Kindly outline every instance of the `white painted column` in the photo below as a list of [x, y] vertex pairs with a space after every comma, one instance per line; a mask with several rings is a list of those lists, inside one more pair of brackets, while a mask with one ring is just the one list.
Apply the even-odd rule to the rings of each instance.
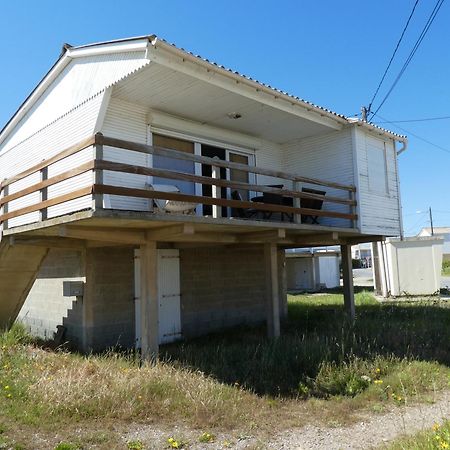
[[158, 357], [159, 345], [159, 316], [158, 293], [158, 263], [157, 246], [155, 241], [147, 241], [146, 244], [140, 246], [140, 311], [141, 333], [141, 356], [143, 360], [154, 360]]

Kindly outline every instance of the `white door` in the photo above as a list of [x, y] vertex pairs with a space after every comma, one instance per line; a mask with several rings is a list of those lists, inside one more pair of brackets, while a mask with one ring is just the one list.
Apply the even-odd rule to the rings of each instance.
[[[180, 287], [180, 272], [179, 251], [175, 249], [160, 249], [158, 252], [158, 288], [159, 316], [159, 344], [172, 342], [181, 338], [181, 310]], [[140, 338], [141, 334], [140, 323], [140, 268], [139, 251], [136, 251], [135, 258], [135, 324], [136, 348], [140, 348]]]

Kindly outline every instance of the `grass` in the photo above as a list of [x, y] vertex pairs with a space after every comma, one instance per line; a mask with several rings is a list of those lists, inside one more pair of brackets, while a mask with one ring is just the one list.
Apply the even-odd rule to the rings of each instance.
[[[340, 422], [360, 409], [381, 409], [386, 405], [399, 407], [411, 401], [426, 400], [450, 384], [450, 309], [442, 304], [378, 304], [368, 292], [357, 293], [357, 319], [354, 326], [346, 322], [340, 293], [316, 296], [298, 295], [289, 297], [289, 320], [283, 326], [283, 337], [271, 342], [264, 337], [264, 328], [242, 329], [163, 347], [160, 362], [141, 366], [135, 356], [112, 353], [85, 357], [60, 351], [47, 351], [35, 345], [19, 325], [0, 336], [0, 443], [24, 445], [19, 436], [32, 435], [37, 431], [52, 436], [56, 426], [67, 430], [63, 441], [55, 442], [54, 449], [58, 445], [85, 448], [88, 442], [108, 449], [117, 439], [121, 423], [125, 430], [130, 422], [154, 423], [161, 427], [171, 427], [175, 422], [199, 430], [197, 437], [206, 431], [266, 433], [316, 420]], [[86, 431], [75, 440], [70, 437], [80, 428]]]
[[401, 438], [397, 440], [387, 447], [390, 450], [444, 450], [450, 448], [450, 419], [441, 424], [435, 424], [431, 429], [419, 433], [413, 437]]
[[450, 276], [450, 260], [446, 261], [443, 261], [442, 266], [442, 275], [445, 276]]

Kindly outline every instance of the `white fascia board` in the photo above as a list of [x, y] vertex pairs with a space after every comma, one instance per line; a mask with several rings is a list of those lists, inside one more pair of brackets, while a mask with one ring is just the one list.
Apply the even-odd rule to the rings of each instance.
[[148, 51], [150, 60], [214, 85], [299, 117], [327, 126], [334, 130], [340, 130], [349, 122], [344, 118], [340, 117], [314, 106], [303, 102], [251, 80], [227, 70], [223, 69], [161, 41], [153, 41]]
[[77, 58], [89, 56], [93, 56], [109, 54], [130, 52], [145, 51], [148, 49], [149, 40], [144, 38], [139, 40], [126, 42], [121, 42], [105, 44], [101, 44], [97, 46], [90, 46], [77, 48], [77, 47], [70, 48], [66, 51], [68, 55], [73, 58]]
[[360, 127], [367, 131], [371, 132], [373, 134], [380, 136], [384, 136], [398, 142], [407, 143], [408, 141], [407, 137], [406, 137], [373, 125], [367, 122], [364, 122], [357, 119], [355, 120], [349, 119], [349, 123], [354, 127]]

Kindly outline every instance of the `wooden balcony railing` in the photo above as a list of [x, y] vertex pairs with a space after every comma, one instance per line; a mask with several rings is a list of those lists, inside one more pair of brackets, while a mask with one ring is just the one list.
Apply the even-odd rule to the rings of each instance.
[[[214, 216], [219, 217], [217, 211], [221, 207], [243, 209], [249, 208], [265, 212], [287, 214], [294, 218], [299, 224], [303, 215], [350, 220], [352, 225], [357, 218], [355, 211], [356, 202], [354, 186], [299, 176], [294, 174], [171, 150], [108, 137], [97, 134], [24, 171], [0, 183], [0, 222], [6, 230], [9, 220], [34, 212], [39, 211], [39, 220], [47, 219], [47, 208], [92, 194], [92, 209], [104, 208], [103, 196], [107, 195], [181, 201], [213, 206]], [[103, 171], [115, 172], [191, 182], [213, 187], [213, 196], [195, 195], [119, 186], [104, 183]], [[122, 150], [155, 155], [207, 165], [214, 169], [211, 177], [176, 171], [115, 162], [104, 159], [104, 147], [111, 147]], [[291, 189], [279, 188], [253, 183], [234, 181], [218, 178], [215, 168], [224, 168], [251, 173], [288, 181], [294, 187]], [[215, 187], [277, 195], [292, 198], [292, 206], [226, 198], [220, 198], [220, 190]], [[92, 146], [92, 160], [52, 177], [48, 177], [49, 167]], [[88, 172], [92, 172], [92, 184], [78, 189], [75, 182], [72, 192], [48, 198], [48, 188]], [[301, 208], [300, 203], [302, 198], [322, 201], [326, 203], [342, 205], [344, 212], [322, 209]], [[333, 196], [304, 192], [300, 189], [304, 184], [315, 185], [343, 192], [343, 196]], [[27, 206], [14, 209], [10, 209], [10, 202], [39, 191], [39, 201]], [[22, 179], [40, 173], [40, 181], [10, 194], [10, 187]]]

